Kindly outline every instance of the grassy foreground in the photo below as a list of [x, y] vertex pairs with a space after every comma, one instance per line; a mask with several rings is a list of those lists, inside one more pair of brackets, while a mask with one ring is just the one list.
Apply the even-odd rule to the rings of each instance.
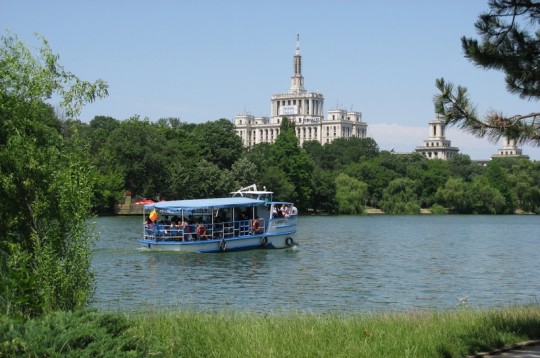
[[21, 356], [72, 357], [108, 357], [319, 357], [461, 357], [481, 351], [487, 351], [540, 337], [540, 305], [486, 310], [462, 309], [442, 312], [434, 311], [414, 311], [403, 313], [358, 314], [350, 316], [303, 314], [299, 313], [269, 315], [227, 312], [148, 312], [136, 314], [104, 313], [89, 310], [75, 313], [59, 313], [36, 320], [21, 322], [0, 318], [0, 357]]

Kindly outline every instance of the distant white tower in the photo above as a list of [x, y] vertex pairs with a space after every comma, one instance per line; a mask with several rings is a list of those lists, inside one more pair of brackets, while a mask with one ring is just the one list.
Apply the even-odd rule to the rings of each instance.
[[492, 159], [496, 158], [507, 157], [514, 157], [529, 158], [529, 156], [525, 155], [522, 154], [522, 149], [518, 148], [515, 140], [505, 137], [503, 143], [503, 148], [498, 149], [498, 153], [494, 155], [492, 155]]
[[429, 159], [438, 159], [447, 160], [455, 156], [459, 152], [459, 148], [451, 146], [451, 141], [445, 138], [445, 121], [437, 115], [435, 119], [429, 123], [429, 139], [424, 140], [424, 145], [416, 148], [416, 152], [421, 153]]

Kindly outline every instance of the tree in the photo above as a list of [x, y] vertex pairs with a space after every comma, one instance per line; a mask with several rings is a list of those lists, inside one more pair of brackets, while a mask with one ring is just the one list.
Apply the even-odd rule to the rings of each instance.
[[448, 209], [450, 213], [461, 214], [467, 214], [471, 212], [472, 202], [471, 204], [471, 199], [467, 194], [469, 190], [468, 185], [462, 178], [449, 178], [444, 186], [440, 187], [435, 194], [435, 201]]
[[313, 190], [313, 172], [315, 168], [314, 162], [304, 149], [298, 146], [298, 139], [296, 138], [294, 122], [290, 122], [285, 116], [280, 127], [280, 132], [276, 139], [275, 143], [270, 147], [270, 153], [275, 164], [286, 174], [288, 181], [294, 185], [297, 196], [296, 204], [300, 210], [304, 210], [308, 208]]
[[[419, 195], [422, 208], [431, 206], [434, 196], [438, 189], [444, 185], [450, 176], [450, 169], [447, 161], [439, 159], [425, 159], [425, 161], [418, 162], [418, 165], [408, 167], [408, 177], [412, 179], [420, 181], [418, 196]], [[414, 168], [418, 169], [415, 172]]]
[[337, 213], [338, 209], [338, 203], [336, 197], [336, 191], [335, 176], [332, 172], [326, 171], [316, 167], [313, 174], [314, 188], [311, 197], [311, 202], [310, 207], [316, 212], [322, 211], [329, 214]]
[[505, 198], [497, 189], [492, 186], [484, 176], [480, 176], [475, 178], [472, 182], [466, 195], [471, 201], [472, 209], [472, 213], [477, 214], [500, 214], [504, 213], [506, 205]]
[[245, 187], [258, 182], [259, 177], [259, 173], [256, 165], [250, 161], [247, 157], [242, 157], [233, 164], [229, 174], [230, 177], [229, 180], [228, 190], [231, 191], [240, 189], [241, 187]]
[[198, 141], [208, 155], [205, 159], [217, 165], [221, 169], [230, 169], [234, 162], [239, 159], [243, 151], [242, 141], [235, 131], [235, 127], [233, 123], [226, 119], [221, 119], [214, 122], [208, 122], [197, 126], [194, 132], [194, 139]]
[[504, 198], [504, 202], [503, 213], [509, 214], [513, 214], [516, 208], [515, 205], [516, 200], [515, 195], [512, 189], [507, 175], [508, 171], [504, 166], [509, 162], [504, 159], [510, 159], [512, 163], [514, 158], [499, 158], [489, 162], [487, 166], [487, 170], [483, 177], [487, 179], [491, 187], [497, 190]]
[[470, 182], [474, 176], [482, 173], [485, 167], [473, 162], [468, 155], [458, 153], [447, 161], [449, 166], [450, 171], [452, 176], [461, 178], [468, 182]]
[[335, 180], [336, 186], [336, 196], [339, 207], [339, 213], [344, 214], [356, 215], [363, 213], [363, 203], [367, 197], [367, 184], [360, 181], [345, 174], [339, 174]]
[[93, 290], [93, 280], [90, 268], [90, 247], [94, 236], [88, 224], [94, 182], [88, 150], [78, 139], [77, 132], [72, 133], [69, 141], [64, 139], [57, 126], [58, 120], [51, 119], [51, 107], [44, 103], [53, 96], [59, 98], [67, 116], [76, 117], [85, 103], [107, 95], [107, 84], [100, 80], [93, 83], [80, 80], [61, 66], [45, 39], [41, 38], [39, 54], [35, 55], [15, 36], [1, 36], [0, 64], [0, 209], [3, 215], [0, 225], [0, 309], [7, 315], [32, 316], [56, 310], [73, 310], [86, 305]]
[[380, 203], [380, 207], [386, 214], [420, 214], [420, 206], [418, 203], [417, 188], [419, 183], [418, 182], [408, 178], [399, 178], [391, 181], [388, 186], [383, 192], [383, 197]]
[[[508, 91], [525, 99], [536, 100], [540, 98], [540, 34], [540, 7], [537, 2], [529, 0], [489, 0], [490, 11], [481, 15], [475, 24], [480, 40], [462, 37], [461, 41], [465, 57], [479, 67], [500, 70], [506, 74], [506, 85]], [[513, 140], [518, 144], [528, 143], [534, 145], [540, 145], [540, 112], [507, 116], [500, 112], [492, 111], [483, 118], [479, 117], [471, 103], [466, 88], [459, 85], [455, 91], [452, 83], [447, 83], [442, 78], [436, 80], [436, 85], [440, 92], [434, 99], [436, 113], [441, 114], [449, 125], [455, 124], [465, 131], [480, 137], [485, 137], [495, 142], [504, 137]]]

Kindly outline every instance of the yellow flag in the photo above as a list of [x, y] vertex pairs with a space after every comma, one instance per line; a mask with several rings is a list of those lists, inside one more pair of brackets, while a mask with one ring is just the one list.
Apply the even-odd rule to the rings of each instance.
[[155, 208], [154, 208], [152, 212], [150, 213], [149, 217], [152, 222], [156, 221], [158, 217], [158, 215]]

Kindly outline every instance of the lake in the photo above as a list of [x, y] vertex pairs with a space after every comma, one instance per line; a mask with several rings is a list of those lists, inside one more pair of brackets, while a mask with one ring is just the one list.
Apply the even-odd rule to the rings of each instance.
[[137, 241], [142, 235], [142, 217], [100, 217], [95, 220], [101, 237], [94, 250], [93, 266], [96, 276], [96, 290], [92, 306], [108, 310], [181, 309], [192, 310], [232, 310], [275, 313], [284, 312], [336, 313], [357, 312], [400, 311], [419, 309], [448, 309], [463, 305], [474, 307], [489, 307], [538, 303], [540, 292], [540, 216], [467, 216], [445, 215], [395, 216], [380, 215], [375, 216], [299, 217], [296, 248], [281, 250], [260, 250], [217, 254], [142, 252]]

